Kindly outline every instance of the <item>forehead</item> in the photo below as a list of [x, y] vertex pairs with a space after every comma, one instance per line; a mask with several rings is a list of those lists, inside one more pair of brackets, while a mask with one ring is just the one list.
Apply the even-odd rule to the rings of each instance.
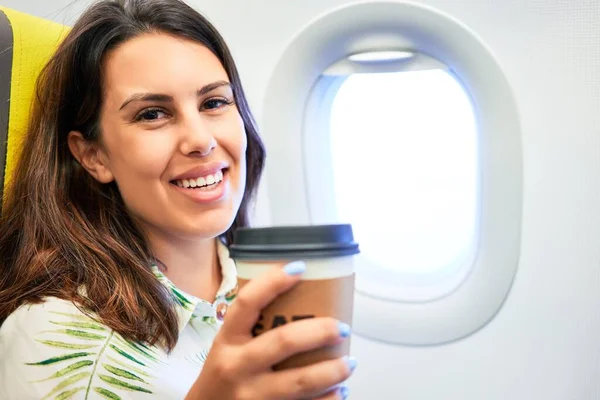
[[147, 33], [129, 40], [107, 54], [103, 65], [105, 93], [108, 101], [110, 97], [116, 101], [122, 98], [129, 96], [132, 92], [147, 91], [164, 93], [172, 95], [182, 94], [189, 92], [194, 93], [206, 84], [220, 80], [229, 81], [227, 74], [219, 59], [205, 46], [197, 42], [160, 33]]

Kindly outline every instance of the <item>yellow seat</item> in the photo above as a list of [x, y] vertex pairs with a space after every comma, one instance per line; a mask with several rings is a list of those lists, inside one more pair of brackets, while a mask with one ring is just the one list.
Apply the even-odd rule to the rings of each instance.
[[3, 194], [10, 180], [25, 134], [30, 115], [31, 104], [34, 93], [35, 83], [40, 72], [61, 41], [69, 31], [69, 27], [0, 6], [0, 198], [4, 198]]

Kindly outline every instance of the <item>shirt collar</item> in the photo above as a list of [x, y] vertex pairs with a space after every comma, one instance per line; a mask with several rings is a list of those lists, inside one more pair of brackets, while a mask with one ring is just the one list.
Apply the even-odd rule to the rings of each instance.
[[176, 310], [178, 318], [180, 334], [192, 317], [200, 317], [206, 319], [215, 319], [217, 316], [217, 307], [223, 304], [229, 305], [233, 301], [237, 294], [237, 270], [234, 261], [230, 257], [228, 248], [221, 241], [217, 239], [217, 253], [223, 278], [213, 303], [198, 298], [176, 287], [159, 269], [154, 263], [151, 267], [154, 274], [170, 291], [176, 304]]

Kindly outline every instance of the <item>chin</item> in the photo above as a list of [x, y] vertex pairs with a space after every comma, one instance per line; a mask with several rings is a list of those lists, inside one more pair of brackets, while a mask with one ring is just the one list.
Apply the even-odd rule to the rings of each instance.
[[196, 218], [188, 219], [188, 223], [184, 227], [180, 227], [180, 229], [185, 236], [191, 238], [200, 238], [205, 239], [217, 237], [226, 232], [232, 225], [237, 213], [237, 208], [235, 212], [230, 207], [222, 207], [217, 209], [204, 212]]

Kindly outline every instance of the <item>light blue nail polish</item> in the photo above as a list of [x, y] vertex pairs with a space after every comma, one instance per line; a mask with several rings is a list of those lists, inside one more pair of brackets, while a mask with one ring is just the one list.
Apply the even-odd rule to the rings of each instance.
[[341, 322], [339, 322], [338, 326], [339, 328], [340, 336], [344, 338], [347, 338], [351, 333], [351, 328], [348, 324]]
[[341, 386], [339, 390], [340, 392], [341, 397], [345, 400], [348, 396], [349, 392], [349, 388], [346, 386]]
[[349, 368], [352, 372], [354, 371], [357, 365], [357, 361], [356, 358], [352, 357], [346, 357], [346, 362]]
[[306, 266], [304, 262], [300, 261], [296, 261], [286, 265], [284, 268], [285, 273], [289, 275], [298, 275], [306, 271]]

